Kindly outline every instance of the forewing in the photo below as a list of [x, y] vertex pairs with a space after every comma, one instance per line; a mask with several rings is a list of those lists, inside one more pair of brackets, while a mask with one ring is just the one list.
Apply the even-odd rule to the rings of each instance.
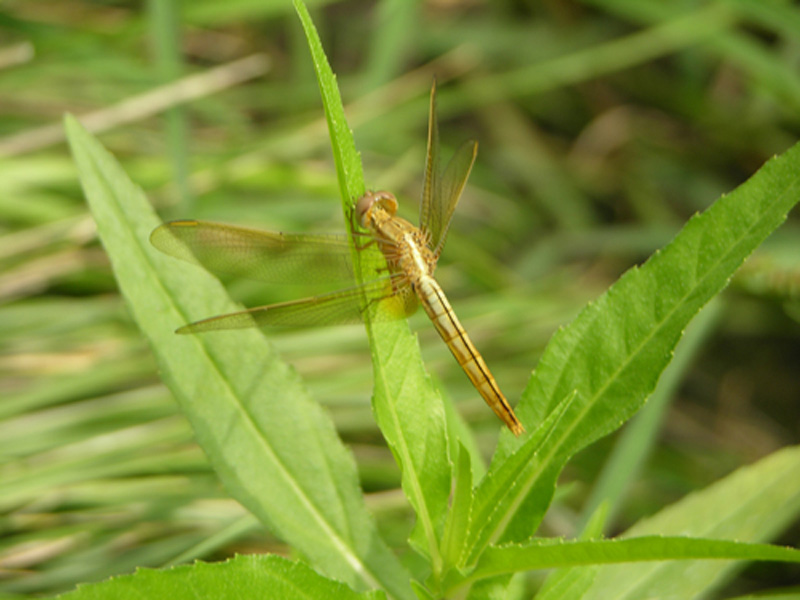
[[351, 284], [354, 280], [349, 241], [345, 235], [329, 234], [291, 234], [265, 231], [205, 221], [181, 220], [166, 223], [155, 229], [150, 236], [151, 243], [159, 250], [174, 257], [200, 265], [213, 272], [229, 274], [276, 283], [288, 284], [313, 282], [344, 283]]
[[477, 141], [467, 141], [459, 147], [442, 172], [440, 165], [438, 120], [436, 110], [436, 84], [435, 79], [431, 91], [429, 110], [429, 122], [424, 185], [420, 210], [420, 227], [430, 235], [430, 245], [436, 257], [440, 255], [444, 245], [451, 218], [465, 186], [477, 154]]
[[378, 303], [379, 309], [373, 314], [375, 320], [390, 320], [406, 316], [407, 307], [397, 286], [397, 278], [385, 277], [362, 285], [330, 293], [294, 301], [280, 303], [213, 317], [178, 328], [177, 333], [190, 334], [214, 331], [257, 327], [261, 328], [278, 327], [302, 327], [356, 323], [361, 322], [368, 307]]
[[432, 228], [436, 219], [434, 205], [438, 183], [439, 169], [439, 139], [438, 122], [436, 112], [436, 82], [434, 78], [430, 95], [429, 114], [429, 122], [427, 142], [426, 161], [422, 196], [420, 208], [420, 226], [433, 234]]
[[458, 148], [446, 167], [440, 178], [437, 191], [432, 204], [431, 217], [429, 224], [423, 224], [423, 228], [430, 232], [431, 238], [430, 244], [437, 258], [441, 254], [454, 211], [465, 187], [477, 154], [477, 141], [467, 141]]

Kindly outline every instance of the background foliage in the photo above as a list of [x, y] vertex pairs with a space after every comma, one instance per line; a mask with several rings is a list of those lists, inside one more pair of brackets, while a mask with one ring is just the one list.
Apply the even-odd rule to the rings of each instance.
[[[220, 559], [237, 552], [283, 550], [235, 503], [226, 497], [160, 381], [149, 351], [128, 316], [95, 235], [61, 135], [60, 114], [68, 109], [94, 128], [166, 217], [193, 216], [288, 230], [342, 230], [336, 179], [308, 51], [290, 2], [234, 0], [177, 5], [36, 0], [9, 2], [0, 7], [0, 135], [0, 227], [0, 392], [0, 491], [4, 535], [0, 542], [0, 589], [11, 594], [48, 593], [143, 566], [164, 566], [193, 558]], [[786, 2], [729, 1], [682, 7], [642, 1], [415, 3], [389, 0], [381, 3], [331, 2], [310, 7], [339, 81], [370, 186], [395, 190], [413, 220], [423, 164], [427, 93], [434, 73], [439, 78], [443, 143], [452, 147], [469, 136], [481, 142], [478, 163], [455, 220], [438, 275], [509, 398], [516, 399], [549, 336], [628, 268], [665, 244], [691, 215], [743, 181], [768, 158], [798, 139], [800, 11]], [[612, 533], [677, 498], [798, 439], [798, 228], [789, 221], [749, 262], [700, 327], [689, 358], [663, 378], [665, 402], [653, 418], [658, 437], [637, 441], [623, 469], [643, 469], [615, 513]], [[276, 349], [301, 372], [314, 397], [326, 406], [356, 457], [368, 502], [388, 538], [401, 547], [412, 526], [396, 468], [373, 423], [369, 404], [371, 369], [362, 327], [271, 334]], [[414, 319], [430, 370], [478, 433], [477, 442], [489, 455], [499, 427], [421, 315]], [[592, 505], [592, 490], [616, 436], [572, 460], [562, 483], [570, 483], [545, 520], [543, 534], [573, 535]], [[267, 289], [253, 282], [231, 281], [231, 293], [248, 306], [278, 301], [312, 290]], [[798, 579], [788, 566], [760, 566], [748, 569], [730, 589], [739, 591]], [[157, 86], [193, 74], [195, 101], [169, 111]], [[598, 481], [613, 486], [608, 470]]]

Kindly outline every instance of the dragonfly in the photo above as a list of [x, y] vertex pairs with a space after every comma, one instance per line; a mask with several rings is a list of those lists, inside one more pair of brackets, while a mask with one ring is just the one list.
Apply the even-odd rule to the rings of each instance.
[[[208, 318], [180, 327], [175, 333], [188, 334], [255, 327], [264, 328], [283, 326], [301, 327], [351, 323], [363, 320], [368, 306], [380, 305], [369, 313], [372, 319], [398, 319], [410, 315], [421, 305], [473, 385], [488, 405], [517, 437], [525, 431], [485, 362], [456, 316], [433, 272], [443, 249], [452, 216], [464, 189], [477, 155], [477, 141], [463, 143], [444, 167], [440, 165], [438, 123], [436, 113], [436, 84], [434, 80], [430, 96], [426, 160], [419, 227], [397, 215], [398, 203], [394, 195], [386, 191], [367, 192], [353, 204], [352, 217], [365, 231], [353, 231], [353, 242], [344, 234], [317, 234], [273, 232], [207, 221], [181, 220], [168, 222], [155, 229], [150, 236], [151, 244], [166, 254], [201, 266], [212, 272], [240, 276], [275, 283], [291, 284], [306, 281], [334, 283], [349, 282], [349, 286], [339, 290], [293, 301], [272, 304]], [[381, 253], [362, 252], [370, 246], [377, 246]]]

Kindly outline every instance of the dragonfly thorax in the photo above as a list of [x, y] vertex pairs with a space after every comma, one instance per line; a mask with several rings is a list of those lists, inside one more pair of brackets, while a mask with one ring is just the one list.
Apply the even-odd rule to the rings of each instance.
[[387, 261], [389, 269], [393, 274], [402, 274], [405, 280], [413, 287], [421, 278], [433, 275], [436, 263], [436, 258], [430, 248], [427, 235], [421, 230], [405, 219], [396, 216], [397, 202], [391, 192], [369, 192], [359, 200], [356, 207], [363, 226], [370, 231]]
[[416, 284], [424, 278], [432, 276], [436, 265], [436, 259], [428, 246], [425, 235], [415, 227], [404, 232], [398, 241], [396, 250], [397, 262], [397, 269], [402, 272], [412, 286], [416, 289]]

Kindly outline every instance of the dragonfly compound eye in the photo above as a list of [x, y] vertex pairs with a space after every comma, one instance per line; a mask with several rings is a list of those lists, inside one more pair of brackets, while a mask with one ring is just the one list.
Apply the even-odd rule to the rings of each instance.
[[357, 201], [356, 208], [356, 212], [359, 222], [365, 227], [369, 227], [369, 216], [374, 207], [381, 208], [391, 215], [395, 214], [398, 207], [398, 203], [394, 195], [386, 191], [378, 191], [376, 192], [368, 192]]

